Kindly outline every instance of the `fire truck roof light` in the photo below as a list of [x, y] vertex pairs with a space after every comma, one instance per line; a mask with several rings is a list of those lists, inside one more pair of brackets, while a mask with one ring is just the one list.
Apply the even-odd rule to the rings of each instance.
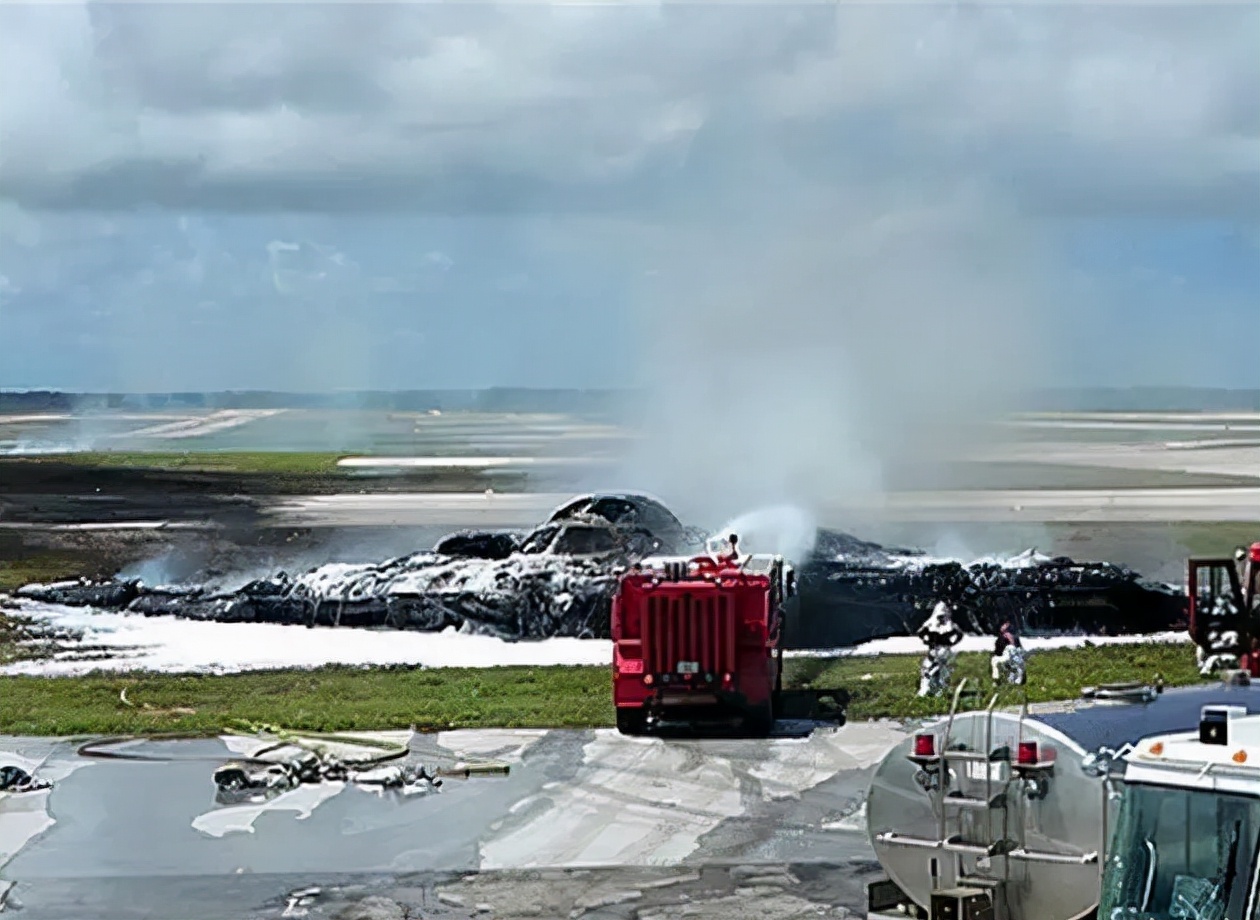
[[914, 755], [918, 757], [931, 757], [935, 756], [935, 735], [931, 733], [920, 733], [915, 735], [914, 740]]
[[1021, 741], [1018, 746], [1017, 755], [1017, 763], [1020, 765], [1034, 765], [1040, 762], [1040, 754], [1038, 742], [1034, 741]]
[[1239, 707], [1217, 706], [1218, 707], [1204, 706], [1201, 712], [1201, 718], [1199, 726], [1199, 742], [1203, 744], [1224, 745], [1229, 745], [1230, 730], [1229, 723], [1231, 715], [1240, 715], [1246, 712]]

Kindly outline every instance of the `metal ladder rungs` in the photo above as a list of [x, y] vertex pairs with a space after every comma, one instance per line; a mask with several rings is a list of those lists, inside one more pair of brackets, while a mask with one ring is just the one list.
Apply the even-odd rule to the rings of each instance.
[[876, 835], [875, 841], [886, 845], [925, 849], [939, 849], [944, 845], [942, 841], [904, 835], [893, 832], [885, 832]]
[[955, 750], [942, 752], [943, 759], [968, 762], [989, 762], [990, 758], [988, 754], [978, 751]]
[[1022, 847], [1007, 854], [1008, 858], [1025, 861], [1072, 865], [1087, 865], [1096, 863], [1099, 855], [1095, 852], [1078, 855], [1059, 854], [1047, 852], [1026, 850]]
[[956, 835], [943, 841], [941, 848], [945, 851], [992, 858], [1012, 851], [1017, 848], [1013, 842], [1006, 840], [1000, 840], [991, 845], [962, 839], [960, 835]]
[[1003, 885], [1003, 880], [995, 878], [989, 878], [976, 876], [960, 875], [957, 879], [959, 886], [998, 889]]
[[997, 809], [1006, 807], [1006, 792], [1000, 792], [990, 798], [967, 796], [960, 793], [949, 793], [943, 798], [946, 804], [967, 808], [988, 809]]

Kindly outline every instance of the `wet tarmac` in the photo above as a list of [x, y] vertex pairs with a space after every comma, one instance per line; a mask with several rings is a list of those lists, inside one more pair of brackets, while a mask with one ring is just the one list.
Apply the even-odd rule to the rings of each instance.
[[300, 788], [259, 806], [216, 805], [211, 770], [232, 755], [222, 740], [147, 742], [133, 748], [156, 762], [86, 760], [70, 742], [0, 738], [0, 751], [42, 764], [40, 774], [57, 778], [51, 791], [0, 798], [0, 865], [0, 884], [9, 910], [27, 920], [80, 917], [113, 918], [372, 917], [645, 917], [706, 916], [775, 918], [855, 915], [864, 902], [864, 884], [874, 869], [859, 810], [873, 765], [903, 734], [894, 723], [855, 724], [765, 740], [694, 740], [625, 738], [612, 731], [483, 731], [414, 736], [413, 759], [439, 766], [485, 758], [510, 763], [510, 776], [448, 779], [439, 791], [403, 798], [342, 784]]

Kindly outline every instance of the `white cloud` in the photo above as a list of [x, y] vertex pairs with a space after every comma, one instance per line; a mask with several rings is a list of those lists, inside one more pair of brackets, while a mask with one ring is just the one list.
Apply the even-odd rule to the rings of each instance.
[[433, 250], [425, 254], [422, 260], [424, 266], [440, 272], [444, 272], [448, 271], [452, 268], [454, 263], [450, 256], [441, 251]]
[[[645, 170], [683, 169], [694, 144], [710, 133], [736, 148], [812, 134], [811, 169], [841, 176], [841, 164], [865, 163], [877, 170], [886, 153], [869, 120], [897, 128], [897, 168], [1013, 171], [1032, 184], [1073, 185], [1076, 199], [1121, 177], [1131, 195], [1147, 189], [1183, 208], [1220, 209], [1239, 175], [1255, 177], [1260, 141], [1260, 59], [1253, 52], [1260, 14], [1256, 7], [901, 4], [678, 6], [420, 4], [6, 5], [0, 12], [0, 80], [24, 90], [3, 94], [0, 116], [7, 149], [0, 167], [1, 192], [25, 201], [90, 202], [125, 207], [146, 200], [227, 208], [380, 207], [440, 199], [473, 208], [522, 188], [537, 188], [525, 204], [545, 208], [549, 191], [628, 181]], [[706, 144], [705, 157], [740, 157], [738, 149], [716, 151]], [[804, 152], [780, 151], [790, 169]], [[633, 203], [643, 193], [629, 190], [616, 201]]]
[[[924, 413], [945, 411], [925, 342], [950, 342], [949, 373], [980, 400], [1037, 361], [1016, 361], [1030, 342], [1052, 351], [1042, 311], [1107, 312], [1129, 288], [1099, 283], [1096, 304], [1066, 298], [1060, 218], [1152, 215], [1176, 225], [1221, 218], [1260, 240], [1260, 57], [1253, 53], [1260, 15], [1255, 5], [531, 3], [0, 4], [0, 85], [22, 89], [0, 93], [0, 269], [18, 291], [6, 304], [4, 336], [43, 343], [0, 358], [0, 366], [115, 364], [133, 385], [200, 367], [206, 379], [284, 386], [294, 367], [319, 386], [335, 368], [339, 385], [437, 382], [587, 382], [615, 364], [691, 348], [662, 379], [683, 388], [734, 369], [758, 386], [767, 412], [811, 378], [843, 397], [822, 439], [877, 438], [894, 454]], [[96, 309], [94, 350], [65, 353], [57, 332]], [[1137, 345], [1096, 355], [1110, 367], [1159, 361]], [[427, 343], [423, 361], [391, 350], [413, 331]], [[759, 337], [772, 319], [787, 327], [762, 363]], [[868, 420], [892, 405], [897, 420], [875, 432]], [[821, 476], [813, 458], [803, 456], [791, 475]], [[1188, 310], [1198, 295], [1193, 271], [1183, 286]], [[863, 374], [887, 383], [858, 393]], [[204, 324], [194, 337], [185, 330], [191, 312]], [[793, 361], [789, 341], [817, 361]]]
[[359, 266], [332, 246], [309, 242], [293, 242], [274, 240], [266, 245], [274, 290], [283, 295], [318, 299], [334, 298], [339, 294], [343, 294], [358, 280]]

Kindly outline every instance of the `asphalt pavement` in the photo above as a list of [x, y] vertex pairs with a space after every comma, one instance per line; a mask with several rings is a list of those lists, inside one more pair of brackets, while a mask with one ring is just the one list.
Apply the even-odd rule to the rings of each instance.
[[873, 766], [904, 734], [895, 724], [855, 724], [758, 740], [626, 738], [611, 730], [465, 731], [413, 737], [412, 757], [430, 765], [490, 758], [510, 764], [509, 776], [448, 779], [438, 791], [406, 798], [339, 784], [298, 788], [263, 805], [218, 806], [211, 777], [215, 765], [232, 756], [222, 740], [141, 742], [127, 749], [154, 761], [104, 761], [83, 759], [70, 742], [0, 738], [0, 758], [41, 764], [40, 774], [54, 779], [51, 790], [0, 797], [0, 862], [0, 891], [25, 920], [166, 918], [357, 917], [648, 917], [701, 916], [781, 918], [854, 915], [863, 905], [864, 884], [876, 870], [861, 820], [861, 805]]

